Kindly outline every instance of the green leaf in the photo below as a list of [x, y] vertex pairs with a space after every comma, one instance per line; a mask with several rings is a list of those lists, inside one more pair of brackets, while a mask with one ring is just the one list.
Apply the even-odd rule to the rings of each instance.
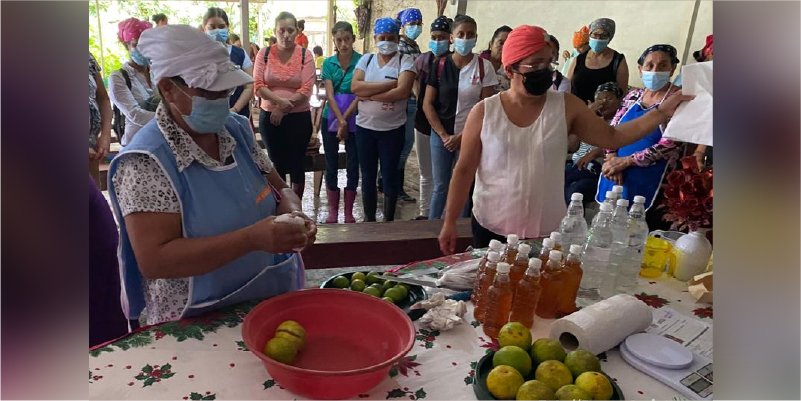
[[428, 349], [429, 349], [433, 348], [434, 344], [430, 342], [426, 342], [425, 344], [425, 348]]
[[163, 365], [162, 364], [161, 369], [162, 371], [166, 371], [171, 369], [171, 365], [168, 363]]
[[407, 392], [399, 388], [397, 388], [392, 390], [387, 393], [386, 399], [395, 398], [405, 397], [407, 393]]
[[474, 361], [470, 363], [470, 367], [473, 371], [474, 370], [477, 368], [477, 361]]
[[216, 399], [216, 395], [215, 394], [211, 394], [202, 398], [202, 400], [214, 400]]
[[[390, 369], [389, 373], [389, 377], [392, 378], [396, 377], [398, 374], [398, 370], [396, 366], [394, 366]], [[90, 378], [92, 376], [90, 371]]]
[[192, 392], [189, 397], [192, 400], [202, 400], [203, 398], [203, 397], [200, 393], [194, 392]]
[[143, 387], [152, 386], [152, 385], [155, 381], [155, 378], [149, 377], [144, 381]]
[[245, 351], [249, 351], [248, 347], [247, 346], [244, 341], [236, 341], [235, 343], [237, 344], [238, 348], [238, 350]]
[[469, 377], [465, 377], [464, 380], [465, 384], [468, 385], [473, 384], [473, 377], [467, 376]]
[[425, 398], [427, 395], [423, 388], [419, 388], [415, 393], [415, 396], [418, 400], [421, 399]]
[[167, 379], [174, 376], [176, 374], [171, 372], [171, 373], [164, 374], [161, 378], [163, 379]]
[[136, 376], [135, 375], [135, 379], [139, 380], [143, 380], [147, 378], [148, 376], [145, 375], [141, 373]]
[[146, 364], [141, 370], [146, 373], [151, 373], [153, 371], [153, 367], [149, 364]]
[[274, 385], [275, 387], [275, 381], [272, 379], [267, 379], [263, 384], [265, 390], [273, 387]]
[[90, 356], [95, 357], [99, 355], [104, 352], [114, 352], [113, 348], [109, 347], [110, 346], [107, 346], [93, 350], [90, 351]]

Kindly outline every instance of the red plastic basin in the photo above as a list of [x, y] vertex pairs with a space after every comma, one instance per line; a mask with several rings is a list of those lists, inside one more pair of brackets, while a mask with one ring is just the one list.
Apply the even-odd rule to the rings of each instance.
[[[313, 399], [346, 399], [369, 391], [387, 378], [390, 368], [413, 348], [415, 337], [415, 330], [409, 317], [398, 307], [378, 298], [362, 293], [338, 289], [304, 289], [275, 297], [261, 302], [245, 317], [242, 332], [243, 338], [250, 351], [260, 358], [270, 376], [286, 389], [296, 394]], [[292, 366], [275, 361], [263, 353], [264, 346], [280, 323], [287, 320], [295, 320], [306, 329], [306, 343]]]

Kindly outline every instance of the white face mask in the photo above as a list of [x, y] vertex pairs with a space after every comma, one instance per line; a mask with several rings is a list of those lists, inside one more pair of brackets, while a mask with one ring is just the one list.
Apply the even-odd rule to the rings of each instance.
[[398, 51], [398, 43], [389, 41], [379, 41], [376, 46], [380, 54], [385, 55], [390, 55]]

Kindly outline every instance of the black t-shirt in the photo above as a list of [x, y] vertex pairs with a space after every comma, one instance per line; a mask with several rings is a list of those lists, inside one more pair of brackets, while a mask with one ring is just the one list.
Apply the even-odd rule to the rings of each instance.
[[435, 63], [431, 65], [430, 77], [428, 84], [437, 90], [437, 97], [433, 103], [438, 116], [447, 133], [453, 135], [455, 123], [457, 108], [460, 71], [452, 60], [452, 55], [445, 56], [444, 66], [441, 78], [439, 75], [439, 64]]

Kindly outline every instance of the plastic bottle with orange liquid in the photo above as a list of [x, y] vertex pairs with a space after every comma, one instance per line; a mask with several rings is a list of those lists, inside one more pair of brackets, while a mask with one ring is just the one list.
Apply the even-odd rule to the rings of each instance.
[[504, 257], [503, 258], [505, 262], [511, 265], [513, 264], [516, 258], [517, 254], [517, 250], [519, 243], [519, 237], [515, 234], [509, 234], [507, 237], [507, 244]]
[[539, 258], [542, 262], [543, 269], [547, 264], [548, 260], [550, 251], [554, 250], [554, 244], [552, 238], [543, 238], [542, 248], [540, 253]]
[[528, 267], [522, 280], [517, 284], [513, 300], [513, 304], [509, 320], [514, 322], [518, 322], [527, 327], [531, 328], [533, 324], [535, 312], [540, 296], [542, 288], [540, 282], [540, 270], [542, 262], [537, 258], [531, 258], [528, 263]]
[[560, 295], [564, 289], [565, 280], [566, 276], [561, 259], [562, 259], [562, 251], [552, 250], [549, 255], [549, 259], [544, 269], [541, 274], [540, 281], [542, 288], [540, 298], [536, 308], [536, 314], [543, 318], [552, 319], [558, 317], [558, 308]]
[[[494, 281], [497, 271], [497, 265], [504, 262], [493, 262], [496, 256], [492, 255], [492, 259], [489, 259], [484, 273], [479, 280], [479, 287], [476, 293], [477, 298], [476, 299], [474, 313], [474, 318], [480, 322], [484, 322], [484, 318], [487, 310], [487, 296], [488, 290]], [[500, 261], [500, 255], [496, 258]]]
[[565, 260], [564, 265], [565, 278], [563, 290], [560, 295], [557, 311], [558, 316], [565, 316], [577, 311], [576, 300], [583, 272], [581, 265], [581, 256], [584, 249], [579, 245], [575, 244], [570, 246], [570, 252]]
[[490, 252], [495, 252], [499, 255], [501, 255], [503, 251], [503, 243], [494, 239], [490, 241], [490, 242], [488, 251], [480, 261], [476, 273], [473, 290], [471, 294], [470, 299], [475, 305], [478, 289], [480, 277], [485, 271]]
[[497, 274], [492, 284], [489, 288], [486, 297], [486, 315], [483, 324], [483, 332], [492, 339], [496, 339], [500, 330], [505, 324], [509, 322], [509, 316], [512, 306], [514, 292], [509, 275], [511, 267], [508, 263], [502, 262], [497, 265]]
[[531, 250], [531, 246], [525, 243], [518, 246], [518, 251], [516, 259], [511, 267], [510, 274], [509, 272], [510, 278], [514, 288], [517, 284], [523, 277], [528, 267], [529, 258], [529, 254]]
[[562, 252], [569, 247], [569, 244], [563, 244], [562, 240], [562, 236], [561, 233], [557, 232], [551, 232], [549, 238], [553, 240], [554, 244], [553, 249], [562, 251]]
[[480, 296], [481, 290], [481, 286], [480, 286], [482, 278], [486, 273], [488, 266], [492, 264], [493, 270], [501, 258], [500, 253], [494, 250], [490, 250], [487, 254], [487, 259], [484, 264], [479, 266], [479, 270], [477, 272], [472, 293], [470, 298], [474, 305], [477, 305]]

